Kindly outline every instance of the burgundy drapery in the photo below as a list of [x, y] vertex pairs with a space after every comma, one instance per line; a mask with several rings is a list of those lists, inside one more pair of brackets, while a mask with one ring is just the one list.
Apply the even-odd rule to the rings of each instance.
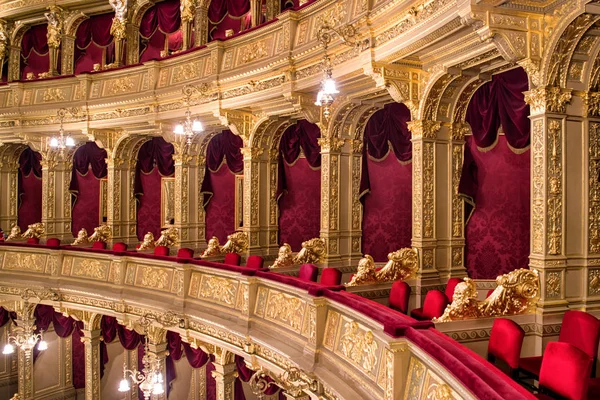
[[76, 151], [73, 157], [73, 164], [72, 175], [69, 190], [72, 195], [72, 223], [71, 228], [73, 236], [76, 236], [79, 230], [84, 228], [91, 234], [94, 228], [98, 226], [100, 222], [100, 179], [107, 177], [106, 150], [99, 148], [95, 142], [87, 142]]
[[239, 19], [250, 10], [250, 0], [211, 0], [208, 12], [209, 22], [214, 25], [217, 25], [227, 16]]
[[[465, 264], [469, 274], [472, 278], [489, 279], [517, 268], [526, 268], [529, 249], [530, 152], [526, 150], [530, 142], [529, 106], [525, 103], [523, 92], [528, 90], [528, 79], [524, 70], [519, 68], [494, 76], [492, 81], [479, 88], [474, 95], [467, 111], [467, 121], [472, 127], [472, 137], [467, 137], [459, 193], [466, 199], [465, 209], [467, 224], [466, 229]], [[497, 135], [501, 125], [505, 135]], [[503, 230], [503, 226], [512, 228]]]
[[142, 145], [138, 153], [138, 160], [136, 166], [134, 188], [134, 193], [139, 201], [137, 211], [137, 235], [139, 240], [143, 240], [145, 233], [152, 232], [156, 239], [160, 233], [160, 229], [164, 221], [160, 221], [161, 191], [161, 176], [173, 176], [175, 171], [173, 156], [174, 150], [173, 145], [167, 142], [161, 137], [155, 137]]
[[407, 124], [411, 120], [410, 112], [405, 105], [398, 103], [390, 103], [372, 115], [366, 125], [363, 140], [362, 166], [360, 188], [360, 199], [363, 204], [363, 214], [362, 229], [363, 233], [362, 248], [363, 253], [369, 254], [377, 261], [386, 261], [388, 252], [409, 246], [411, 242], [412, 212], [412, 165], [409, 163], [412, 157], [411, 133]]
[[113, 63], [114, 51], [113, 37], [110, 32], [114, 16], [114, 12], [112, 13], [102, 14], [93, 16], [81, 23], [78, 28], [76, 34], [76, 41], [74, 63], [75, 63], [74, 70], [75, 74], [93, 71], [93, 64], [101, 64], [104, 51], [106, 51], [106, 64]]
[[42, 213], [42, 179], [41, 154], [32, 150], [28, 146], [21, 154], [19, 158], [18, 185], [18, 198], [19, 202], [18, 209], [18, 224], [22, 231], [26, 230], [28, 225], [41, 221]]
[[12, 313], [2, 307], [0, 307], [0, 328], [4, 327], [8, 322], [14, 320], [15, 316], [13, 314], [15, 313]]
[[[321, 189], [320, 174], [321, 156], [318, 141], [321, 132], [317, 126], [303, 120], [287, 128], [281, 139], [279, 151], [278, 186], [277, 190], [279, 213], [279, 240], [281, 244], [288, 243], [295, 252], [300, 250], [302, 241], [319, 236], [320, 222], [320, 193]], [[301, 151], [306, 157], [300, 157]]]
[[225, 130], [214, 136], [210, 141], [207, 147], [206, 154], [206, 163], [204, 179], [201, 186], [201, 193], [204, 197], [204, 206], [206, 207], [214, 193], [214, 186], [210, 178], [210, 173], [218, 171], [225, 160], [228, 169], [235, 174], [243, 173], [243, 156], [241, 152], [243, 145], [243, 140], [238, 136], [234, 134], [229, 130]]
[[[244, 361], [243, 357], [236, 355], [235, 360], [237, 370], [240, 383], [243, 382], [248, 382], [252, 376], [256, 372], [251, 369], [247, 367]], [[274, 394], [278, 392], [280, 388], [274, 384], [269, 386], [268, 390], [265, 390], [264, 394], [269, 396]], [[271, 378], [267, 377], [267, 382], [272, 382]], [[236, 395], [238, 390], [236, 386]], [[241, 400], [237, 396], [236, 399]]]
[[40, 73], [47, 72], [49, 69], [49, 50], [47, 42], [47, 24], [32, 26], [23, 36], [21, 43], [21, 79], [25, 80], [27, 73], [32, 72], [36, 75]]
[[167, 0], [157, 4], [149, 9], [144, 15], [140, 24], [140, 35], [142, 39], [142, 46], [140, 46], [140, 62], [147, 61], [153, 59], [160, 58], [160, 53], [164, 48], [165, 40], [169, 40], [169, 50], [174, 51], [180, 49], [181, 42], [176, 35], [174, 39], [170, 39], [170, 35], [176, 33], [180, 28], [181, 23], [180, 8], [180, 0]]

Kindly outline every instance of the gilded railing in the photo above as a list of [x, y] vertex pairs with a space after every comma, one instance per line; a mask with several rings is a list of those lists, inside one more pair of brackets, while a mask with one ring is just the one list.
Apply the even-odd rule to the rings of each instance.
[[[327, 287], [262, 270], [254, 270], [198, 260], [183, 260], [172, 257], [156, 257], [128, 253], [118, 256], [109, 251], [83, 251], [76, 249], [48, 249], [43, 246], [1, 245], [0, 250], [0, 304], [6, 305], [18, 300], [26, 289], [37, 291], [51, 290], [57, 294], [56, 301], [45, 300], [61, 310], [85, 310], [99, 314], [115, 316], [124, 323], [134, 323], [142, 317], [150, 315], [161, 328], [179, 332], [186, 341], [210, 348], [220, 348], [243, 356], [255, 365], [277, 374], [297, 368], [307, 385], [303, 391], [330, 398], [424, 399], [429, 398], [476, 398], [479, 384], [484, 385], [485, 373], [500, 377], [481, 359], [474, 360], [481, 366], [481, 382], [462, 382], [453, 377], [445, 363], [452, 363], [449, 351], [447, 360], [436, 353], [431, 355], [418, 344], [436, 332], [428, 322], [418, 322], [383, 306], [349, 293], [331, 291]], [[506, 381], [491, 390], [491, 394], [518, 390]], [[460, 345], [445, 337], [444, 345], [461, 352]]]

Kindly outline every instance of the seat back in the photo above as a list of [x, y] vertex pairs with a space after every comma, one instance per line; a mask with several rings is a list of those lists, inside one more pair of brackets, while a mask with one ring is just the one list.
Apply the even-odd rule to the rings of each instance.
[[320, 281], [321, 284], [329, 286], [337, 286], [341, 284], [342, 275], [341, 271], [336, 268], [324, 268], [321, 274]]
[[154, 249], [154, 255], [163, 256], [168, 256], [169, 254], [169, 248], [165, 246], [156, 246]]
[[94, 241], [92, 245], [92, 249], [99, 249], [103, 250], [106, 249], [106, 243], [104, 242], [98, 241]]
[[194, 250], [193, 249], [185, 248], [180, 248], [177, 253], [177, 257], [180, 258], [190, 259], [193, 258], [194, 254]]
[[123, 252], [127, 251], [128, 247], [126, 243], [121, 242], [117, 242], [113, 244], [112, 251], [117, 252]]
[[59, 239], [55, 238], [48, 238], [46, 242], [46, 246], [53, 247], [59, 247], [61, 242]]
[[441, 316], [443, 314], [446, 307], [449, 304], [446, 295], [442, 292], [438, 290], [430, 290], [426, 295], [423, 306], [423, 315], [428, 319], [436, 318]]
[[505, 362], [511, 369], [517, 369], [519, 365], [521, 350], [525, 334], [525, 331], [516, 323], [510, 319], [498, 318], [494, 320], [490, 336], [490, 340], [488, 346], [488, 356], [490, 355]]
[[318, 271], [318, 267], [312, 264], [304, 264], [300, 266], [298, 277], [303, 280], [308, 281], [316, 282], [317, 281]]
[[29, 244], [39, 244], [40, 241], [39, 238], [28, 238], [26, 243]]
[[239, 254], [235, 253], [227, 253], [224, 260], [224, 264], [235, 266], [240, 266], [241, 261], [241, 257]]
[[411, 292], [411, 288], [405, 281], [398, 280], [393, 283], [391, 289], [389, 297], [389, 304], [390, 308], [394, 309], [406, 314], [408, 310], [408, 305]]
[[588, 313], [574, 310], [565, 312], [563, 319], [559, 338], [559, 342], [563, 342], [571, 344], [577, 347], [584, 352], [591, 358], [597, 358], [598, 348], [600, 337], [600, 320]]
[[444, 293], [447, 297], [449, 303], [450, 302], [451, 303], [453, 299], [453, 295], [456, 287], [459, 283], [463, 282], [463, 279], [457, 278], [450, 278], [447, 283], [447, 285]]
[[544, 353], [540, 373], [539, 382], [542, 387], [550, 390], [553, 392], [570, 400], [585, 400], [587, 396], [588, 383], [591, 370], [592, 360], [587, 354], [579, 349], [575, 346], [564, 342], [549, 342]]
[[252, 255], [247, 258], [246, 263], [246, 267], [254, 269], [259, 269], [263, 268], [264, 262], [264, 261], [263, 257], [256, 255]]

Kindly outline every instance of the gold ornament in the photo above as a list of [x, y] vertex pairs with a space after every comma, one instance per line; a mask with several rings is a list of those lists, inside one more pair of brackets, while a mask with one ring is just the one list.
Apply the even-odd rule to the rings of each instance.
[[155, 243], [154, 242], [155, 246], [159, 246], [174, 247], [179, 245], [179, 233], [177, 228], [171, 226], [161, 231], [161, 235]]
[[62, 14], [61, 16], [62, 8], [55, 6], [50, 6], [49, 11], [44, 14], [48, 22], [47, 35], [47, 43], [50, 48], [54, 48], [56, 49], [60, 48], [63, 27]]
[[388, 254], [388, 261], [384, 267], [380, 270], [376, 271], [373, 258], [369, 255], [365, 255], [365, 257], [359, 261], [358, 270], [347, 286], [354, 286], [389, 282], [399, 280], [406, 280], [412, 277], [418, 270], [418, 255], [416, 249], [404, 248]]
[[221, 254], [220, 244], [218, 238], [214, 236], [208, 241], [208, 246], [206, 250], [202, 253], [201, 258], [204, 258], [213, 256], [217, 256]]
[[224, 254], [231, 253], [235, 253], [240, 254], [248, 250], [248, 238], [245, 232], [235, 232], [232, 234], [227, 236], [228, 241], [225, 244], [221, 249], [221, 253]]
[[530, 313], [534, 311], [540, 294], [540, 284], [538, 270], [518, 269], [496, 278], [497, 287], [492, 294], [482, 301], [477, 301], [477, 290], [475, 282], [469, 278], [464, 278], [464, 282], [457, 285], [454, 294], [452, 303], [448, 305], [442, 317], [432, 319], [436, 323], [467, 319], [493, 317]]
[[325, 243], [324, 239], [320, 238], [314, 238], [309, 240], [302, 243], [302, 249], [298, 253], [293, 259], [293, 265], [310, 264], [317, 264], [322, 261], [326, 254], [326, 250]]
[[72, 244], [73, 245], [78, 245], [87, 244], [89, 243], [89, 239], [87, 231], [84, 227], [78, 233], [76, 238]]
[[45, 232], [45, 226], [43, 223], [39, 222], [29, 225], [28, 224], [28, 228], [23, 235], [23, 238], [34, 238], [39, 239]]
[[18, 225], [14, 225], [11, 229], [9, 236], [7, 237], [6, 241], [10, 241], [21, 240], [23, 239], [23, 235], [22, 235], [20, 227]]
[[268, 269], [273, 269], [286, 267], [290, 267], [294, 265], [294, 259], [291, 247], [288, 243], [284, 243], [279, 249], [278, 256], [274, 263]]
[[89, 242], [101, 242], [106, 243], [110, 241], [112, 237], [112, 231], [111, 227], [105, 224], [103, 224], [98, 227], [94, 228], [94, 233], [88, 238]]
[[154, 249], [155, 245], [154, 235], [150, 232], [148, 232], [144, 237], [143, 241], [137, 249], [137, 251], [141, 251]]

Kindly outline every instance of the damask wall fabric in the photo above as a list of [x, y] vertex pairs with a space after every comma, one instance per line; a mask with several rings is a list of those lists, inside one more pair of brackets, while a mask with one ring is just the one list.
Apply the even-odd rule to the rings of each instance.
[[144, 191], [144, 195], [139, 197], [137, 212], [137, 238], [142, 241], [145, 233], [152, 232], [156, 240], [160, 234], [160, 229], [164, 221], [160, 221], [161, 217], [161, 176], [157, 167], [147, 174], [143, 172], [140, 177], [142, 186]]
[[364, 196], [362, 240], [362, 250], [364, 254], [369, 254], [377, 261], [386, 261], [388, 253], [411, 245], [412, 225], [412, 163], [402, 165], [391, 152], [383, 161], [378, 162], [371, 159], [367, 159], [370, 178], [370, 193]]
[[306, 158], [300, 158], [291, 166], [284, 162], [284, 171], [287, 182], [287, 192], [280, 197], [279, 204], [279, 238], [280, 244], [289, 243], [294, 251], [299, 251], [303, 241], [320, 236], [320, 206], [321, 174], [320, 169], [313, 169], [309, 164]]
[[530, 246], [530, 151], [528, 150], [521, 154], [515, 154], [508, 146], [506, 136], [500, 135], [496, 146], [488, 152], [480, 152], [471, 136], [466, 137], [467, 145], [477, 165], [476, 174], [478, 185], [476, 206], [466, 226], [465, 234], [466, 238], [465, 261], [468, 274], [473, 279], [493, 279], [500, 275], [518, 268], [527, 268]]
[[214, 189], [213, 195], [210, 201], [206, 207], [206, 236], [207, 240], [214, 236], [218, 238], [221, 243], [225, 243], [228, 235], [235, 231], [238, 227], [235, 226], [235, 174], [231, 172], [226, 163], [223, 163], [219, 169], [215, 172], [209, 172], [207, 178], [211, 180], [211, 185]]
[[29, 225], [41, 221], [42, 217], [42, 179], [41, 154], [27, 147], [21, 154], [19, 160], [18, 183], [18, 192], [19, 196], [18, 209], [18, 224], [22, 231], [26, 230]]

